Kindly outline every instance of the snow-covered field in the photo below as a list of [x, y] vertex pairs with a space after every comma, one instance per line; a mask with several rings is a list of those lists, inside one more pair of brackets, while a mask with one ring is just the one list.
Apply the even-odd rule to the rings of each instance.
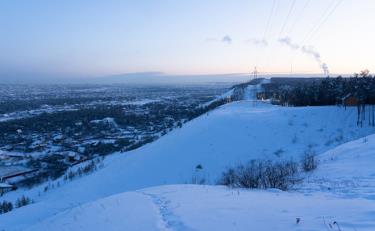
[[[43, 192], [44, 185], [28, 191], [19, 190], [5, 195], [2, 199], [14, 200], [22, 195], [26, 195], [35, 200], [35, 203], [0, 216], [0, 230], [18, 230], [33, 226], [33, 230], [232, 230], [329, 230], [329, 223], [337, 222], [348, 230], [375, 230], [375, 207], [373, 191], [375, 172], [370, 168], [375, 159], [371, 154], [375, 148], [375, 137], [361, 138], [373, 133], [375, 128], [369, 127], [360, 128], [356, 126], [356, 108], [322, 107], [306, 107], [296, 108], [280, 107], [249, 100], [225, 105], [186, 124], [182, 128], [173, 131], [157, 141], [130, 152], [112, 155], [105, 160], [105, 167], [92, 174]], [[193, 186], [189, 185], [163, 186], [158, 185], [191, 183], [193, 177], [205, 178], [207, 183], [214, 184], [227, 167], [238, 163], [260, 158], [275, 159], [298, 159], [309, 149], [321, 154], [322, 162], [317, 171], [308, 177], [296, 192], [232, 190], [217, 186]], [[338, 147], [340, 144], [360, 138], [360, 140]], [[159, 186], [151, 189], [138, 190], [152, 186]], [[199, 165], [203, 166], [200, 171], [195, 168]], [[300, 224], [296, 224], [297, 217], [301, 219]]]

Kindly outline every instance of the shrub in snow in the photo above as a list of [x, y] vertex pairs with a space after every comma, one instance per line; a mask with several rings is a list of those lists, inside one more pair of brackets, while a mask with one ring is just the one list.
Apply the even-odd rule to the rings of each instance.
[[296, 218], [296, 224], [299, 224], [301, 220], [301, 218]]
[[285, 151], [281, 148], [277, 150], [273, 153], [278, 157], [282, 157], [281, 156], [284, 152]]
[[296, 144], [298, 141], [297, 135], [295, 133], [292, 140], [292, 144]]
[[200, 164], [199, 164], [196, 166], [196, 170], [202, 170], [203, 168], [204, 167]]
[[298, 171], [298, 164], [292, 161], [279, 162], [275, 162], [263, 160], [254, 160], [245, 165], [239, 165], [229, 169], [225, 172], [223, 174], [219, 182], [219, 184], [225, 185], [233, 187], [252, 188], [260, 188], [264, 189], [269, 188], [276, 188], [282, 190], [287, 190], [293, 185], [299, 181], [296, 175]]
[[316, 158], [316, 154], [313, 151], [309, 150], [310, 151], [306, 151], [302, 158], [301, 165], [302, 163], [302, 169], [306, 172], [308, 172], [316, 169], [318, 165], [318, 162]]
[[30, 198], [23, 196], [22, 197], [17, 199], [15, 205], [18, 208], [25, 206], [33, 202], [32, 201]]
[[11, 202], [3, 201], [4, 202], [0, 203], [0, 214], [5, 213], [12, 211], [13, 207], [13, 204]]
[[81, 177], [82, 175], [86, 175], [91, 173], [95, 171], [99, 168], [103, 167], [103, 158], [98, 158], [93, 160], [92, 160], [79, 167], [75, 170], [70, 170], [65, 174], [63, 178], [65, 181], [70, 180], [72, 180], [77, 177]]
[[221, 178], [219, 182], [219, 184], [224, 185], [231, 186], [235, 186], [237, 183], [238, 182], [238, 178], [236, 170], [234, 168], [230, 168], [225, 172], [223, 173]]

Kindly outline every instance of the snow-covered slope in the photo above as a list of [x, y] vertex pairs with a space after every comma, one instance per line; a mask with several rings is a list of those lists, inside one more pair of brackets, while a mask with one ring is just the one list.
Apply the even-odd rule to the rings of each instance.
[[249, 84], [246, 88], [244, 92], [243, 99], [246, 100], [251, 100], [256, 99], [256, 94], [260, 92], [262, 92], [263, 88], [262, 89], [262, 84], [266, 84], [271, 82], [271, 80], [269, 79], [262, 79], [259, 84], [251, 85]]
[[[216, 186], [178, 185], [164, 186], [123, 193], [80, 206], [47, 219], [30, 227], [29, 231], [44, 230], [97, 230], [152, 230], [277, 230], [375, 230], [375, 170], [372, 166], [375, 162], [375, 134], [368, 137], [344, 144], [318, 156], [320, 163], [318, 169], [311, 174], [300, 191], [284, 192], [276, 190], [239, 190]], [[307, 186], [312, 186], [308, 192], [303, 192]]]
[[339, 226], [342, 230], [354, 230], [369, 231], [374, 230], [375, 226], [374, 212], [375, 202], [357, 199], [350, 200], [337, 198], [333, 196], [320, 194], [314, 195], [306, 195], [295, 192], [291, 193], [274, 190], [265, 191], [253, 190], [236, 190], [218, 186], [176, 185], [152, 188], [120, 194], [78, 207], [49, 218], [27, 229], [29, 231], [52, 230], [50, 231], [65, 230], [73, 231], [86, 230], [94, 231], [105, 230], [109, 231], [126, 230], [149, 231], [165, 230], [186, 231], [209, 231], [213, 230], [220, 231], [236, 230], [240, 231], [255, 230], [260, 231], [283, 230], [297, 230], [301, 231], [322, 230], [328, 230], [337, 231]]
[[[356, 112], [354, 108], [324, 107], [291, 108], [274, 106], [253, 101], [242, 101], [225, 105], [184, 125], [181, 129], [176, 130], [156, 141], [131, 152], [112, 155], [106, 159], [104, 168], [92, 174], [75, 180], [69, 183], [62, 183], [60, 187], [43, 192], [43, 186], [35, 188], [29, 191], [17, 191], [6, 195], [3, 199], [12, 200], [22, 195], [26, 195], [35, 200], [34, 204], [25, 207], [0, 216], [0, 229], [15, 230], [26, 227], [63, 211], [67, 211], [71, 208], [109, 196], [127, 191], [158, 185], [182, 183], [190, 183], [194, 176], [205, 178], [207, 183], [214, 183], [226, 167], [237, 163], [259, 158], [280, 159], [298, 158], [308, 149], [313, 149], [318, 153], [322, 153], [342, 143], [373, 133], [374, 129], [370, 127], [358, 128], [356, 124]], [[200, 165], [204, 168], [196, 172], [196, 165]]]
[[319, 155], [319, 159], [320, 163], [317, 170], [307, 177], [303, 186], [302, 189], [311, 192], [322, 191], [335, 193], [347, 198], [362, 198], [375, 200], [375, 134], [367, 137], [346, 143], [326, 152], [326, 153]]

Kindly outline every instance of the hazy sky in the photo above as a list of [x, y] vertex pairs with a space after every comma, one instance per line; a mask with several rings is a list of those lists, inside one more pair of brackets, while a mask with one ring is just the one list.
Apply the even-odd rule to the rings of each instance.
[[375, 54], [375, 0], [232, 0], [194, 0], [184, 1], [168, 0], [106, 1], [86, 0], [66, 0], [62, 1], [44, 0], [2, 0], [0, 4], [0, 80], [6, 76], [26, 76], [30, 78], [37, 76], [99, 76], [123, 73], [156, 71], [174, 74], [206, 74], [251, 72], [255, 65], [260, 72], [290, 72], [292, 67], [293, 72], [322, 73], [321, 66], [326, 63], [331, 73], [353, 73], [365, 68], [375, 70], [374, 58]]

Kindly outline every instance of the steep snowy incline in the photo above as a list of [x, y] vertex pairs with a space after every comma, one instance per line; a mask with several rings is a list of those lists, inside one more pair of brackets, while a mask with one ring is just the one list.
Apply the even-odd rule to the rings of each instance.
[[[288, 108], [269, 105], [252, 101], [241, 101], [223, 106], [186, 124], [182, 128], [171, 132], [157, 141], [130, 152], [110, 156], [106, 159], [104, 168], [90, 175], [80, 178], [68, 183], [62, 183], [60, 187], [43, 192], [43, 185], [28, 191], [19, 190], [13, 193], [6, 194], [2, 199], [14, 201], [18, 197], [25, 195], [35, 200], [34, 204], [25, 207], [0, 216], [0, 229], [13, 230], [25, 227], [52, 215], [90, 201], [123, 192], [157, 185], [181, 183], [191, 183], [193, 178], [205, 179], [209, 183], [215, 183], [218, 178], [226, 167], [237, 163], [259, 158], [280, 159], [299, 158], [308, 149], [313, 149], [318, 153], [322, 153], [342, 143], [373, 133], [374, 129], [370, 127], [358, 128], [356, 124], [356, 108], [322, 107]], [[197, 169], [198, 164], [203, 168]]]
[[218, 186], [176, 185], [170, 185], [140, 190], [136, 192], [127, 192], [80, 206], [69, 211], [58, 214], [32, 226], [26, 231], [38, 231], [42, 230], [57, 231], [67, 230], [72, 231], [88, 230], [93, 231], [105, 230], [109, 231], [126, 230], [149, 231], [157, 230], [164, 231], [224, 231], [233, 230], [242, 231], [255, 230], [259, 231], [282, 230], [286, 231], [291, 230], [305, 231], [318, 230], [329, 230], [333, 231], [348, 230], [372, 231], [375, 227], [374, 211], [375, 201], [371, 201], [356, 199], [341, 199], [325, 194], [306, 195], [295, 192], [291, 193], [274, 190], [236, 190]]

